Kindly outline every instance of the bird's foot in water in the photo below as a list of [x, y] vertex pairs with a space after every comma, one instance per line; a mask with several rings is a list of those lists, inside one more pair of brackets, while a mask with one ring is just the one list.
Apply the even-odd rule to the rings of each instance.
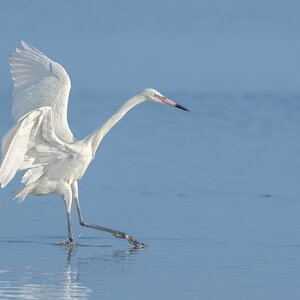
[[120, 238], [125, 239], [130, 243], [136, 248], [144, 248], [148, 246], [143, 243], [137, 240], [131, 236], [126, 233], [120, 232], [118, 233], [114, 233], [113, 236], [117, 238]]
[[76, 243], [74, 239], [69, 239], [69, 238], [65, 240], [56, 244], [59, 246], [71, 247], [70, 248], [77, 246], [76, 245]]

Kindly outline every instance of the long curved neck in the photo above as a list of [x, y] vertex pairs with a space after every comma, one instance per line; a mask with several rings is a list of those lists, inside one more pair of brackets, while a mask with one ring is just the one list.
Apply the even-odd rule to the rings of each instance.
[[99, 147], [100, 143], [105, 136], [111, 129], [115, 124], [119, 122], [128, 111], [137, 105], [145, 101], [146, 100], [144, 96], [140, 95], [136, 95], [125, 102], [121, 108], [112, 116], [105, 122], [103, 126], [99, 128], [86, 138], [85, 141], [91, 143], [92, 150], [94, 158], [96, 151]]

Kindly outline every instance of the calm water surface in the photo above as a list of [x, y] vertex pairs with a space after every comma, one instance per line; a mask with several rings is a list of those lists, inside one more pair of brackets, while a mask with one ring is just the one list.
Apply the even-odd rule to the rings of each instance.
[[[86, 220], [126, 231], [150, 246], [144, 250], [133, 250], [126, 241], [113, 238], [109, 235], [80, 227], [73, 215], [74, 231], [79, 244], [74, 250], [54, 245], [66, 237], [66, 224], [64, 206], [61, 199], [55, 196], [41, 197], [28, 197], [23, 204], [9, 201], [11, 191], [18, 187], [18, 179], [1, 191], [0, 212], [0, 299], [151, 299], [299, 299], [300, 295], [300, 200], [299, 180], [300, 176], [300, 104], [298, 95], [203, 95], [166, 92], [167, 96], [190, 108], [190, 113], [154, 104], [146, 103], [133, 110], [112, 131], [102, 143], [95, 159], [82, 180], [79, 188], [82, 209]], [[93, 130], [118, 108], [122, 101], [132, 95], [78, 92], [71, 96], [69, 119], [75, 136], [81, 138]], [[2, 137], [11, 125], [8, 102], [2, 109], [0, 123]]]

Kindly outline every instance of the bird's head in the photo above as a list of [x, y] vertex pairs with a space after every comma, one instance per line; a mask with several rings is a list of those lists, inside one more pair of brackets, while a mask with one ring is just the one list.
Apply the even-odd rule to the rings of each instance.
[[164, 96], [159, 92], [156, 90], [152, 88], [147, 88], [142, 91], [141, 94], [142, 95], [144, 96], [146, 100], [156, 102], [162, 103], [179, 108], [186, 111], [190, 111], [188, 109], [181, 105], [169, 99]]

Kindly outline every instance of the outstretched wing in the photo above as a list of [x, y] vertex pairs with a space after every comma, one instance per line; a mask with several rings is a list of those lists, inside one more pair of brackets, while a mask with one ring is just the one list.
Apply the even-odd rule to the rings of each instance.
[[29, 112], [38, 108], [48, 106], [52, 108], [53, 116], [53, 124], [56, 135], [63, 141], [69, 143], [73, 142], [74, 138], [68, 125], [67, 116], [67, 111], [68, 101], [71, 84], [68, 74], [61, 65], [51, 60], [37, 49], [22, 41], [20, 48], [16, 49], [16, 52], [11, 53], [9, 58], [11, 73], [14, 85], [13, 92], [13, 100], [12, 113], [16, 122]]
[[36, 111], [35, 112], [26, 116], [19, 121], [4, 137], [2, 141], [2, 154], [3, 160], [0, 169], [0, 181], [1, 187], [5, 187], [11, 180], [15, 175], [19, 167], [22, 163], [24, 159], [26, 151], [28, 147], [29, 142], [31, 133], [36, 121], [40, 114], [40, 112]]
[[18, 170], [29, 169], [23, 178], [23, 181], [33, 180], [37, 175], [41, 176], [42, 174], [43, 167], [53, 160], [63, 159], [68, 156], [68, 149], [66, 149], [66, 144], [59, 139], [55, 134], [53, 124], [52, 111], [51, 107], [42, 107], [30, 112], [20, 119], [17, 123], [5, 136], [2, 141], [2, 154], [3, 158], [0, 170], [0, 181], [1, 187], [6, 186], [13, 178]]

